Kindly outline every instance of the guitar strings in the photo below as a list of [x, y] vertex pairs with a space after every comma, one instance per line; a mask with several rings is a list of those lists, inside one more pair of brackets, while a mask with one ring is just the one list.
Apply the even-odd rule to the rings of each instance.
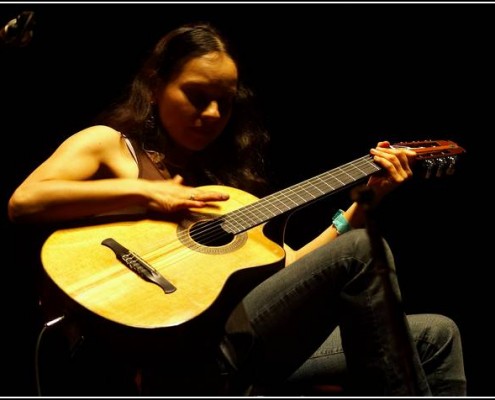
[[[356, 181], [370, 175], [382, 169], [373, 160], [372, 156], [367, 155], [358, 159], [299, 183], [250, 204], [211, 220], [194, 231], [195, 239], [189, 241], [191, 245], [183, 249], [172, 261], [176, 262], [191, 254], [202, 246], [207, 246], [217, 242], [227, 233], [235, 235], [261, 224], [274, 217], [321, 197]], [[179, 232], [178, 237], [182, 241], [190, 238], [190, 231]], [[176, 242], [179, 248], [183, 246]], [[218, 229], [219, 225], [224, 231]], [[333, 180], [332, 185], [329, 178]]]
[[[188, 240], [192, 245], [185, 247], [177, 241], [171, 242], [168, 246], [172, 248], [183, 248], [183, 251], [173, 258], [171, 262], [177, 262], [192, 254], [202, 246], [207, 246], [218, 242], [227, 233], [235, 235], [261, 224], [276, 216], [328, 194], [381, 170], [380, 166], [374, 162], [372, 156], [367, 155], [358, 159], [294, 185], [231, 212], [210, 220], [201, 227], [194, 230], [195, 240]], [[190, 236], [190, 230], [178, 232], [179, 241], [187, 240]], [[333, 180], [334, 186], [329, 182]], [[218, 229], [219, 225], [224, 231]], [[167, 249], [161, 246], [161, 250]]]

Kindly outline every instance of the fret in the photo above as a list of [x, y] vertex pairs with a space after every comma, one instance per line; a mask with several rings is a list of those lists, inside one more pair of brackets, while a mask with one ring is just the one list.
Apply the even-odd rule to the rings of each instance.
[[382, 169], [376, 164], [375, 164], [370, 156], [365, 156], [352, 162], [323, 173], [270, 195], [253, 203], [226, 214], [222, 218], [222, 225], [223, 229], [232, 234], [237, 234], [267, 221], [275, 217], [315, 201], [322, 197], [330, 194], [335, 191], [355, 183]]

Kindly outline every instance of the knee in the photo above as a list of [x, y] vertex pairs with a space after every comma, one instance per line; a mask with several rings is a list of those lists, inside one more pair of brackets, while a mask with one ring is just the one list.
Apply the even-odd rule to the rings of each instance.
[[[363, 262], [364, 265], [369, 264], [372, 259], [373, 250], [369, 235], [366, 229], [353, 229], [345, 234], [350, 245], [350, 251], [354, 257]], [[383, 238], [381, 238], [381, 244], [383, 245], [386, 259], [388, 266], [393, 270], [395, 270], [395, 265], [392, 252], [387, 241]]]
[[457, 324], [450, 318], [442, 315], [434, 314], [428, 314], [419, 316], [411, 316], [413, 335], [418, 344], [423, 350], [428, 349], [428, 351], [423, 351], [423, 357], [427, 359], [435, 358], [439, 353], [445, 353], [462, 357], [461, 335]]
[[453, 320], [448, 317], [441, 315], [433, 314], [429, 316], [430, 320], [429, 333], [430, 338], [433, 338], [437, 344], [442, 346], [460, 343], [460, 333], [459, 329], [457, 325]]
[[466, 378], [464, 368], [463, 355], [461, 341], [461, 335], [458, 327], [454, 321], [447, 317], [435, 314], [420, 315], [408, 317], [412, 323], [413, 334], [417, 347], [420, 359], [428, 379], [433, 396], [458, 396], [466, 394]]
[[353, 229], [345, 234], [342, 238], [343, 239], [345, 238], [346, 242], [348, 245], [350, 254], [359, 259], [364, 261], [370, 259], [371, 255], [371, 245], [367, 231], [364, 229]]

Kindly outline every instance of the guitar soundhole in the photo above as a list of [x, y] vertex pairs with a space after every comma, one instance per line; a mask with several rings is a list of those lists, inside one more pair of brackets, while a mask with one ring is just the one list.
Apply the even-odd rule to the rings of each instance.
[[231, 252], [241, 247], [247, 242], [248, 236], [245, 232], [235, 235], [224, 230], [221, 225], [223, 219], [217, 219], [218, 215], [210, 215], [191, 213], [188, 216], [180, 221], [177, 227], [177, 236], [181, 243], [191, 250], [206, 254], [223, 254]]
[[193, 225], [190, 229], [190, 235], [193, 240], [197, 243], [206, 246], [215, 246], [213, 247], [223, 246], [233, 241], [234, 235], [225, 231], [217, 220], [211, 221], [200, 221]]

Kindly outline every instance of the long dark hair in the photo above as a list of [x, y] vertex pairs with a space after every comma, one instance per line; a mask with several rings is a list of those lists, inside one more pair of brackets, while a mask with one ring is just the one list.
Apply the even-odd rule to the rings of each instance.
[[[225, 52], [237, 63], [229, 45], [216, 28], [207, 23], [185, 24], [162, 37], [155, 46], [132, 81], [122, 100], [100, 115], [97, 121], [120, 131], [140, 145], [143, 149], [163, 152], [167, 147], [166, 133], [162, 129], [156, 129], [156, 125], [152, 122], [156, 111], [152, 103], [154, 91], [164, 86], [187, 61], [211, 52]], [[206, 149], [196, 154], [190, 166], [194, 184], [218, 184], [237, 187], [257, 195], [266, 194], [265, 164], [264, 153], [268, 144], [268, 134], [264, 128], [259, 114], [253, 105], [253, 92], [240, 81], [230, 120], [221, 136]]]

